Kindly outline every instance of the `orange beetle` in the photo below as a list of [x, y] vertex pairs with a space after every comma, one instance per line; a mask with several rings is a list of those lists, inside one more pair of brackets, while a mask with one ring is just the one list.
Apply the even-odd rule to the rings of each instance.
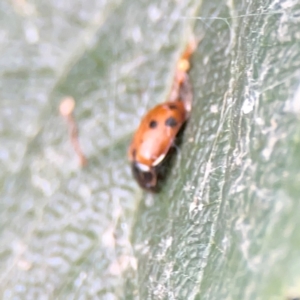
[[147, 189], [151, 189], [155, 187], [157, 183], [157, 168], [165, 158], [171, 147], [177, 134], [190, 115], [192, 100], [192, 90], [187, 72], [190, 66], [188, 60], [195, 48], [195, 43], [190, 43], [178, 63], [173, 86], [168, 101], [158, 105], [151, 109], [143, 118], [134, 136], [128, 151], [128, 156], [131, 163], [134, 176], [142, 187]]

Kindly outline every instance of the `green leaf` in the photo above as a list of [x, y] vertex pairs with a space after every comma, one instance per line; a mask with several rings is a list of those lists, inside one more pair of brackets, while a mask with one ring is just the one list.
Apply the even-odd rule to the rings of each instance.
[[[299, 88], [300, 68], [299, 4], [291, 1], [233, 1], [222, 4], [216, 1], [179, 1], [170, 3], [158, 1], [88, 1], [82, 2], [7, 2], [0, 4], [1, 74], [0, 147], [1, 177], [0, 296], [4, 299], [281, 299], [300, 296], [300, 262], [299, 173], [300, 163]], [[171, 86], [176, 62], [192, 32], [201, 40], [192, 61], [191, 79], [194, 91], [193, 112], [183, 134], [183, 141], [170, 162], [166, 164], [167, 174], [160, 193], [154, 194], [141, 190], [132, 177], [126, 153], [133, 133], [144, 113], [156, 104], [165, 101]], [[59, 103], [64, 96], [73, 96], [76, 102], [74, 116], [79, 129], [80, 144], [88, 160], [88, 166], [81, 168], [69, 138], [67, 123], [58, 113]]]

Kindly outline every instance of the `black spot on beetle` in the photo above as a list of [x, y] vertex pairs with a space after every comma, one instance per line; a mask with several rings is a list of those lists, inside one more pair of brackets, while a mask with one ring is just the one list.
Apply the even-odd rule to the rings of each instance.
[[178, 124], [178, 123], [174, 117], [170, 117], [165, 121], [165, 125], [174, 128], [172, 127], [176, 127]]
[[170, 104], [168, 105], [169, 109], [173, 110], [178, 108], [176, 104]]
[[152, 128], [156, 128], [158, 124], [157, 121], [153, 120], [151, 120], [149, 124], [149, 127]]

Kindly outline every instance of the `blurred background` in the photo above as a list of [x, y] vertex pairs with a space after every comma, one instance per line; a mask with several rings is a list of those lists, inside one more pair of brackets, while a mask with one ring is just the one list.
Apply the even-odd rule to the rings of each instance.
[[[292, 0], [212, 1], [81, 0], [65, 1], [4, 0], [0, 4], [0, 165], [0, 299], [234, 299], [295, 299], [300, 297], [300, 122], [300, 3]], [[132, 177], [126, 150], [142, 116], [154, 105], [165, 101], [172, 83], [176, 63], [192, 33], [201, 41], [192, 59], [191, 79], [194, 91], [193, 112], [183, 134], [183, 141], [171, 163], [166, 166], [168, 175], [159, 194], [142, 191]], [[76, 105], [73, 116], [77, 123], [81, 148], [88, 161], [87, 166], [82, 167], [70, 140], [67, 120], [59, 114], [59, 104], [65, 96], [74, 97]]]

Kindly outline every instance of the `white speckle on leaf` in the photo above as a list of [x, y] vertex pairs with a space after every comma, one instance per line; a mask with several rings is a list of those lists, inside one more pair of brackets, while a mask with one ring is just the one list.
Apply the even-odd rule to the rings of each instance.
[[255, 89], [251, 88], [248, 86], [246, 89], [246, 93], [244, 102], [242, 108], [242, 112], [245, 114], [247, 114], [253, 111], [255, 104], [259, 96], [258, 92]]
[[189, 183], [187, 183], [183, 188], [184, 191], [186, 192], [190, 192], [190, 191], [195, 189], [195, 186], [194, 186]]
[[222, 240], [221, 244], [222, 242], [222, 247], [225, 252], [226, 252], [227, 248], [228, 250], [229, 244], [229, 240], [227, 236], [225, 236]]
[[170, 235], [170, 237], [166, 239], [165, 244], [166, 248], [169, 248], [172, 244], [173, 239]]
[[75, 286], [78, 287], [82, 286], [83, 283], [87, 277], [87, 276], [86, 272], [80, 272], [79, 276], [77, 277], [74, 283]]
[[89, 186], [84, 184], [81, 184], [78, 190], [79, 195], [83, 198], [86, 199], [91, 197], [91, 190]]
[[215, 104], [211, 106], [210, 109], [211, 113], [217, 113], [218, 111], [218, 105]]
[[159, 245], [161, 249], [160, 253], [158, 253], [156, 257], [158, 261], [159, 260], [163, 260], [166, 256], [167, 251], [170, 246], [171, 246], [173, 241], [173, 237], [171, 235], [170, 237], [163, 239], [162, 240], [159, 244]]
[[203, 64], [206, 65], [207, 65], [208, 61], [209, 63], [210, 57], [209, 56], [205, 56], [203, 59]]
[[20, 259], [17, 264], [18, 268], [22, 270], [27, 271], [30, 269], [31, 269], [32, 265], [32, 263], [26, 260], [22, 259]]
[[24, 31], [26, 39], [29, 44], [36, 44], [39, 40], [39, 32], [37, 28], [34, 24], [28, 23], [24, 25]]
[[135, 26], [131, 32], [131, 34], [132, 40], [136, 43], [138, 43], [142, 41], [142, 33], [140, 27], [137, 26], [136, 28]]
[[118, 276], [128, 269], [128, 267], [132, 267], [133, 264], [134, 266], [134, 263], [132, 263], [132, 256], [126, 255], [120, 255], [109, 267], [109, 273], [113, 275]]
[[158, 8], [158, 7], [154, 5], [150, 5], [150, 7], [148, 9], [148, 15], [151, 21], [155, 23], [161, 18], [162, 14], [162, 13]]
[[32, 185], [39, 189], [40, 190], [48, 197], [49, 197], [52, 195], [53, 195], [55, 189], [52, 185], [50, 181], [36, 174], [33, 174], [31, 178]]
[[300, 83], [295, 93], [293, 98], [290, 100], [286, 101], [285, 107], [285, 111], [293, 113], [300, 114]]
[[196, 209], [198, 205], [194, 202], [193, 201], [190, 205], [189, 210], [189, 214], [190, 214]]
[[152, 207], [154, 203], [154, 197], [153, 199], [152, 195], [148, 195], [150, 196], [146, 197], [145, 201], [145, 205], [148, 207]]
[[115, 244], [116, 240], [114, 234], [114, 230], [111, 226], [111, 228], [108, 228], [102, 235], [102, 242], [105, 247], [114, 248], [115, 248]]
[[262, 118], [258, 117], [256, 118], [255, 119], [256, 124], [261, 126], [265, 124], [265, 122]]
[[242, 111], [244, 114], [248, 114], [249, 113], [253, 110], [254, 106], [254, 101], [248, 98], [248, 99], [245, 100], [242, 107]]

